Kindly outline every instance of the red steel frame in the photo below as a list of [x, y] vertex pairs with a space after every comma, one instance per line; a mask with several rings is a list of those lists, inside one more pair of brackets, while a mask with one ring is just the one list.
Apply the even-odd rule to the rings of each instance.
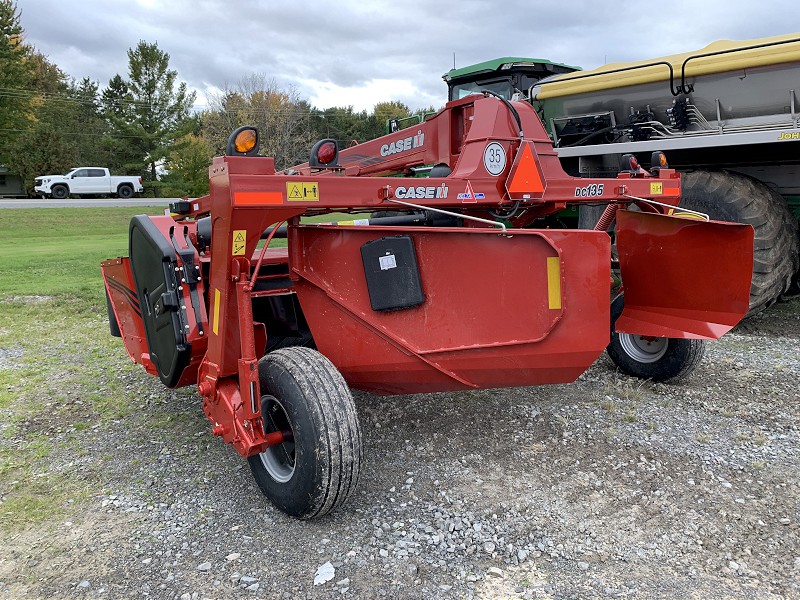
[[[340, 151], [338, 168], [317, 170], [305, 165], [277, 174], [272, 158], [232, 156], [216, 158], [210, 168], [210, 194], [193, 202], [191, 212], [178, 218], [196, 240], [195, 217], [212, 216], [211, 249], [195, 261], [209, 271], [203, 289], [207, 313], [200, 316], [205, 332], [191, 331], [192, 360], [178, 385], [196, 383], [214, 432], [247, 457], [281, 441], [279, 433], [266, 437], [261, 423], [258, 366], [269, 331], [253, 321], [252, 298], [258, 295], [297, 293], [320, 350], [334, 362], [351, 385], [387, 394], [570, 381], [591, 364], [608, 343], [609, 236], [593, 231], [510, 229], [505, 233], [465, 220], [465, 228], [300, 226], [301, 215], [398, 207], [397, 200], [488, 218], [488, 211], [520, 204], [509, 222], [519, 228], [574, 203], [629, 203], [634, 199], [644, 212], [667, 213], [680, 201], [680, 178], [673, 170], [663, 169], [654, 176], [626, 172], [614, 179], [576, 179], [563, 172], [550, 140], [531, 106], [522, 102], [504, 103], [494, 98], [471, 96], [448, 104], [442, 112], [418, 126]], [[414, 236], [430, 306], [387, 314], [370, 312], [359, 262], [354, 258], [363, 242], [400, 233]], [[106, 283], [130, 356], [150, 370], [142, 324], [136, 322], [128, 259], [114, 259], [103, 264]], [[263, 292], [252, 291], [260, 262], [289, 264], [293, 287]], [[257, 249], [263, 230], [288, 221], [289, 251]], [[530, 318], [519, 337], [499, 319], [480, 319], [494, 307]], [[506, 156], [502, 173], [493, 176], [483, 160], [489, 144], [498, 144]], [[453, 168], [449, 177], [412, 178], [411, 167], [441, 163]], [[734, 298], [721, 301], [735, 323], [748, 308], [741, 306], [742, 269], [734, 269], [740, 282]], [[720, 236], [746, 248], [746, 234], [725, 228]], [[508, 282], [508, 298], [498, 299], [496, 287], [484, 285], [487, 277], [499, 286]], [[458, 315], [452, 317], [434, 302], [448, 296]], [[480, 276], [471, 277], [451, 255], [459, 253]], [[481, 309], [471, 312], [464, 298], [468, 289]], [[746, 251], [731, 258], [729, 264], [744, 262], [750, 284]], [[540, 270], [523, 269], [527, 256], [535, 257]], [[647, 317], [632, 326], [648, 334]], [[161, 229], [174, 221], [171, 217], [157, 217]], [[647, 285], [651, 297], [662, 292], [656, 284]], [[681, 332], [680, 322], [673, 319], [671, 333]], [[709, 335], [719, 335], [730, 326], [716, 327]], [[631, 243], [636, 252], [648, 242]], [[469, 336], [455, 328], [470, 327]], [[670, 229], [683, 231], [683, 221]], [[664, 207], [642, 201], [655, 200]]]

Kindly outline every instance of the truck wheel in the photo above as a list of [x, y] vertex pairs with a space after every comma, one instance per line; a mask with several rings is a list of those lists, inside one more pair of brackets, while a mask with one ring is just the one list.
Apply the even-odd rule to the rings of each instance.
[[611, 339], [606, 352], [618, 368], [626, 374], [640, 378], [663, 382], [677, 380], [688, 376], [700, 363], [705, 351], [705, 344], [703, 340], [654, 337], [615, 332], [615, 322], [622, 312], [624, 304], [624, 296], [619, 294], [611, 304]]
[[344, 503], [355, 489], [359, 477], [362, 454], [361, 431], [352, 396], [343, 378], [330, 361], [314, 349], [293, 347], [270, 352], [259, 361], [259, 372], [262, 395], [262, 414], [265, 432], [282, 431], [291, 433], [284, 442], [248, 459], [254, 477], [263, 494], [277, 507], [292, 516], [302, 519], [308, 519], [326, 514]]
[[126, 199], [133, 197], [134, 191], [132, 187], [128, 185], [120, 185], [117, 191], [119, 198]]
[[789, 210], [785, 199], [760, 181], [735, 172], [702, 170], [682, 173], [682, 197], [680, 206], [707, 213], [712, 219], [750, 224], [755, 229], [753, 277], [751, 285], [749, 317], [762, 310], [776, 301], [789, 287], [800, 264], [798, 241], [798, 223]]
[[67, 187], [63, 185], [57, 185], [52, 187], [51, 194], [52, 198], [60, 200], [68, 197], [69, 191]]

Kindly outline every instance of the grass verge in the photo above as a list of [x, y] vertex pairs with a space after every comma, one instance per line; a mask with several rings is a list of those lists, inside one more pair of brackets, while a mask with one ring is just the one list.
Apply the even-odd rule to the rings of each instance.
[[121, 388], [120, 376], [133, 370], [118, 340], [109, 336], [100, 266], [102, 259], [127, 254], [127, 228], [133, 213], [158, 214], [161, 208], [50, 209], [0, 211], [0, 394], [0, 407], [5, 415], [0, 425], [0, 530], [8, 532], [62, 517], [99, 487], [92, 466], [94, 460], [84, 445], [85, 431], [123, 417], [134, 407], [130, 392]]

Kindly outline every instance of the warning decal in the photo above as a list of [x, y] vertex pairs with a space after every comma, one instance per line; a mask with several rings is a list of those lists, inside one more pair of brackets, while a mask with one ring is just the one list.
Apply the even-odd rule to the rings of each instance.
[[511, 199], [523, 199], [542, 198], [544, 191], [544, 184], [537, 161], [529, 141], [522, 144], [517, 153], [506, 183], [506, 188]]
[[660, 182], [651, 182], [650, 185], [650, 193], [653, 195], [661, 195], [663, 192], [663, 184]]
[[243, 255], [245, 254], [247, 230], [234, 230], [233, 234], [232, 251], [232, 255]]
[[469, 180], [467, 182], [466, 188], [464, 193], [459, 193], [456, 198], [462, 201], [462, 203], [475, 203], [479, 200], [485, 199], [485, 193], [474, 193], [473, 189]]
[[312, 202], [319, 201], [319, 193], [318, 182], [287, 182], [287, 201]]

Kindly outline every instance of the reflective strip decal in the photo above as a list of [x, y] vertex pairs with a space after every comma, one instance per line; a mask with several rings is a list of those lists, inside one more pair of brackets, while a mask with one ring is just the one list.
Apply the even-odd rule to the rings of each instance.
[[234, 192], [234, 205], [239, 206], [279, 205], [284, 204], [282, 192]]
[[220, 304], [220, 290], [215, 288], [214, 301], [213, 321], [213, 325], [212, 329], [214, 334], [218, 335], [219, 314]]
[[549, 309], [562, 309], [561, 288], [560, 257], [547, 257], [548, 296]]

